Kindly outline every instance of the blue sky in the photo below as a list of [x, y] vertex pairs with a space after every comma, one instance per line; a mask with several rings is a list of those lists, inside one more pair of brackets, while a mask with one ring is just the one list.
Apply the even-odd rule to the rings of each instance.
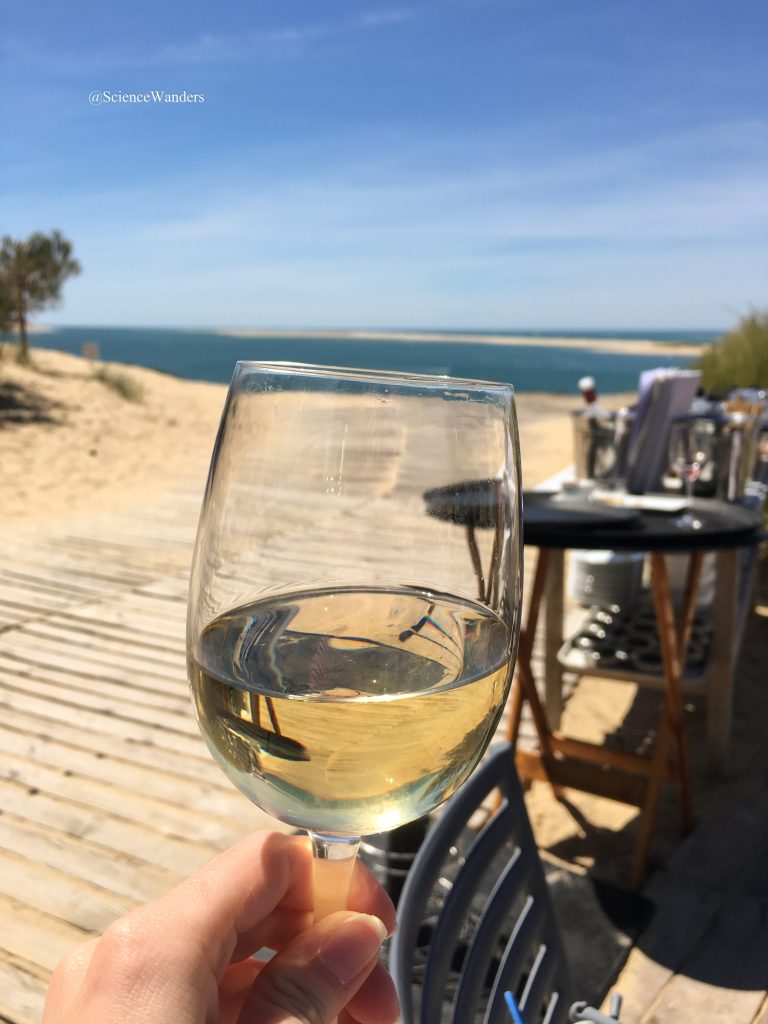
[[[765, 299], [768, 276], [768, 5], [759, 0], [437, 0], [407, 3], [236, 0], [218, 7], [193, 0], [126, 4], [5, 0], [0, 61], [2, 231], [17, 236], [58, 227], [72, 240], [85, 272], [65, 286], [64, 305], [40, 318], [49, 323], [218, 326], [649, 327], [722, 327]], [[90, 93], [154, 91], [202, 93], [204, 103], [89, 103]]]

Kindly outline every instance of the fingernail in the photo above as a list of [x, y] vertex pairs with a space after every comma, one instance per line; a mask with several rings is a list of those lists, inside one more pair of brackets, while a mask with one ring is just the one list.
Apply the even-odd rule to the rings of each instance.
[[378, 953], [381, 944], [387, 936], [387, 931], [382, 921], [375, 916], [359, 914], [351, 917], [340, 925], [323, 945], [318, 954], [320, 960], [345, 988], [347, 987]]

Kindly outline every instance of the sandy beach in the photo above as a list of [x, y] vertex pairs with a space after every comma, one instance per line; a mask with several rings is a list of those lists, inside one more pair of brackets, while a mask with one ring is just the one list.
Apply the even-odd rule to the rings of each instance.
[[[94, 375], [95, 366], [82, 358], [55, 351], [33, 351], [34, 368], [20, 367], [8, 352], [0, 368], [0, 517], [15, 521], [46, 520], [80, 513], [121, 508], [148, 500], [173, 486], [174, 481], [197, 474], [203, 480], [226, 393], [224, 385], [184, 380], [143, 368], [110, 364], [107, 371], [132, 383], [141, 391], [140, 401], [129, 401]], [[578, 408], [578, 397], [527, 393], [516, 396], [525, 487], [535, 486], [571, 461], [570, 411]], [[606, 404], [617, 409], [632, 396], [613, 395]]]
[[204, 473], [227, 389], [220, 385], [185, 381], [138, 367], [111, 367], [111, 371], [140, 389], [140, 401], [129, 401], [94, 376], [94, 366], [82, 358], [55, 351], [33, 351], [34, 368], [20, 367], [8, 352], [0, 367], [0, 516], [9, 521], [47, 520], [93, 511], [108, 510], [145, 501], [192, 473]]

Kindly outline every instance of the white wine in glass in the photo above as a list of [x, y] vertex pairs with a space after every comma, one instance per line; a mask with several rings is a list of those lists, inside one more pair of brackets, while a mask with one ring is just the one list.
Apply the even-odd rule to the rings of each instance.
[[[189, 673], [200, 728], [211, 751], [234, 784], [264, 811], [312, 835], [316, 857], [316, 916], [345, 906], [348, 879], [360, 835], [388, 830], [427, 814], [456, 790], [477, 764], [498, 722], [509, 688], [518, 635], [521, 579], [519, 463], [511, 386], [393, 373], [282, 364], [240, 363], [236, 368], [215, 447], [200, 523], [191, 583], [188, 628]], [[464, 496], [470, 476], [486, 482], [477, 519], [484, 529], [470, 530], [450, 515], [451, 495]], [[437, 516], [424, 495], [438, 488], [450, 514]]]

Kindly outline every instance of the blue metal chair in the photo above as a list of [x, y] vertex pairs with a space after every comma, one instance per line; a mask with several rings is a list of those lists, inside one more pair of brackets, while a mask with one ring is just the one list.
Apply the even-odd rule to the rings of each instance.
[[[561, 938], [527, 814], [511, 746], [498, 748], [451, 800], [421, 846], [407, 878], [400, 901], [398, 930], [392, 941], [390, 964], [402, 1006], [403, 1024], [511, 1024], [504, 992], [512, 992], [525, 1024], [567, 1024], [572, 994]], [[478, 831], [470, 820], [481, 816], [484, 803], [496, 787], [501, 791], [502, 801]]]

